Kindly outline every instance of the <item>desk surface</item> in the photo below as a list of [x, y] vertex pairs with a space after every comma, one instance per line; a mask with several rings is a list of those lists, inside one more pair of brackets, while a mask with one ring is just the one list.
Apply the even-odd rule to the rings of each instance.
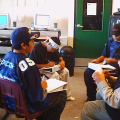
[[30, 31], [48, 31], [57, 32], [61, 32], [61, 30], [59, 29], [53, 30], [55, 29], [44, 29], [46, 30], [42, 29], [44, 30], [40, 29], [36, 29], [36, 28], [33, 30]]
[[1, 35], [0, 33], [0, 38], [9, 38], [10, 40], [10, 34], [3, 34]]

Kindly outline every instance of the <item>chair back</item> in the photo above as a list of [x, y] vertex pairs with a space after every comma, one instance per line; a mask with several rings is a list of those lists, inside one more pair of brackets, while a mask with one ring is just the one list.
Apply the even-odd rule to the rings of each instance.
[[[29, 116], [29, 114], [25, 101], [22, 91], [19, 84], [15, 82], [8, 80], [0, 78], [0, 89], [1, 93], [0, 91], [1, 97], [0, 95], [1, 101], [3, 104], [3, 105], [7, 112], [15, 114], [22, 117]], [[10, 100], [12, 103], [12, 108], [10, 107], [9, 102]]]
[[1, 88], [0, 90], [0, 108], [3, 108], [3, 105], [1, 95]]
[[[33, 113], [29, 113], [24, 97], [22, 90], [19, 84], [15, 82], [8, 80], [0, 78], [0, 99], [2, 100], [0, 100], [5, 110], [9, 113], [14, 114], [19, 118], [24, 117], [30, 120], [37, 118], [39, 116], [49, 109], [49, 107], [44, 110]], [[10, 105], [9, 103], [10, 100], [12, 104], [12, 110]], [[6, 99], [10, 98], [9, 99], [9, 100]]]

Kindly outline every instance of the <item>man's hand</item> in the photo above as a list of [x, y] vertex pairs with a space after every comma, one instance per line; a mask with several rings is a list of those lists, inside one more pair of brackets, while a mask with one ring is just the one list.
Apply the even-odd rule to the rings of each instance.
[[96, 81], [94, 82], [100, 83], [100, 82], [105, 80], [105, 76], [104, 73], [100, 74], [99, 72], [94, 72], [92, 76], [94, 78], [92, 79]]
[[105, 71], [103, 72], [105, 76], [105, 77], [109, 83], [110, 86], [113, 86], [117, 79], [118, 78], [110, 75], [115, 75], [117, 73], [109, 73], [109, 71]]
[[42, 81], [41, 82], [42, 88], [46, 89], [48, 86], [46, 81], [45, 80], [45, 75], [43, 75], [42, 79], [41, 77]]
[[58, 65], [60, 65], [60, 69], [63, 69], [65, 67], [65, 63], [62, 59], [61, 63], [60, 61]]
[[56, 64], [55, 63], [50, 61], [46, 64], [36, 64], [38, 68], [41, 68], [39, 69], [46, 67], [47, 68], [48, 67], [52, 67]]
[[91, 63], [97, 63], [97, 64], [102, 62], [103, 61], [105, 57], [101, 55], [100, 57], [91, 61]]
[[90, 62], [92, 63], [99, 63], [99, 60], [97, 59], [95, 59]]
[[43, 81], [41, 82], [42, 88], [46, 89], [48, 86], [47, 87], [47, 82], [45, 81]]
[[49, 61], [48, 65], [47, 63], [48, 67], [51, 67], [55, 65], [55, 63], [50, 61]]
[[118, 61], [118, 60], [111, 58], [107, 58], [103, 59], [105, 60], [107, 64], [113, 63], [117, 63]]

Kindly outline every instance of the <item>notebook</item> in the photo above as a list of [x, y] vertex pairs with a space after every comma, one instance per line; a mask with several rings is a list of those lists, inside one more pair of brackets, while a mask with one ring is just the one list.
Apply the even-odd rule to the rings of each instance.
[[108, 64], [106, 65], [93, 63], [88, 63], [88, 68], [95, 70], [95, 71], [101, 68], [103, 69], [110, 70], [115, 70], [116, 68]]
[[47, 89], [48, 94], [49, 93], [61, 91], [65, 90], [64, 87], [64, 86], [68, 83], [60, 80], [54, 79], [49, 79], [47, 80], [46, 81], [48, 86]]
[[42, 71], [41, 70], [45, 72], [55, 72], [60, 70], [60, 65], [56, 65], [52, 67], [49, 67], [45, 68], [45, 67], [38, 70]]

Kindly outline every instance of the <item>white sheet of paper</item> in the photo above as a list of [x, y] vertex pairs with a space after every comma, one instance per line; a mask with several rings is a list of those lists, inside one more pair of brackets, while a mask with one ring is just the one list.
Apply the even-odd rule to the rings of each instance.
[[[48, 87], [47, 88], [47, 92], [50, 93], [53, 91], [55, 92], [55, 90], [58, 91], [60, 91], [59, 87], [60, 88], [62, 86], [66, 85], [68, 83], [60, 80], [54, 79], [49, 79], [47, 80], [46, 80]], [[62, 88], [61, 90], [63, 90]]]
[[97, 3], [87, 3], [87, 15], [97, 15]]

